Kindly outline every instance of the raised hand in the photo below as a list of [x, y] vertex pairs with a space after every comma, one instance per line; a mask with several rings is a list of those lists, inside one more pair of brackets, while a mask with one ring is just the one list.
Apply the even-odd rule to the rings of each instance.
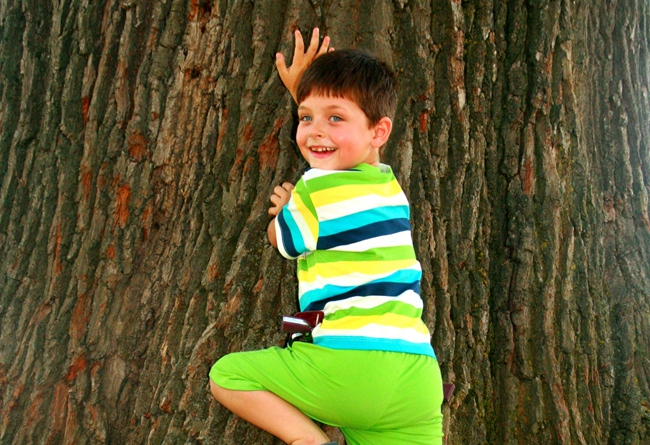
[[293, 184], [286, 182], [281, 185], [275, 187], [273, 193], [270, 198], [270, 200], [273, 205], [268, 211], [269, 215], [276, 216], [280, 211], [289, 201], [291, 196], [291, 192], [294, 188]]
[[276, 55], [276, 65], [282, 82], [292, 95], [293, 99], [297, 102], [297, 89], [300, 78], [309, 65], [318, 57], [326, 52], [334, 50], [334, 48], [329, 48], [330, 38], [325, 36], [322, 43], [319, 48], [319, 28], [314, 28], [309, 46], [305, 53], [303, 39], [299, 29], [294, 32], [295, 39], [295, 43], [293, 59], [291, 64], [288, 68], [284, 57], [279, 51]]

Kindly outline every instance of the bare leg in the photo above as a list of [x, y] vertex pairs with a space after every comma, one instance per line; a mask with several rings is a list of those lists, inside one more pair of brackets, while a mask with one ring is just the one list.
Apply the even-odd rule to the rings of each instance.
[[322, 445], [330, 440], [321, 429], [308, 417], [288, 402], [268, 391], [237, 391], [223, 388], [210, 381], [210, 386], [213, 396], [225, 407], [243, 419], [275, 436], [290, 445]]

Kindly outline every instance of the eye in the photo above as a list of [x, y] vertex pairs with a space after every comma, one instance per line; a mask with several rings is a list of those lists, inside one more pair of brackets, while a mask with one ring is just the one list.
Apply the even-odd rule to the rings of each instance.
[[311, 116], [307, 115], [302, 115], [304, 116], [299, 116], [299, 121], [302, 122], [311, 122], [312, 119]]
[[340, 122], [344, 120], [339, 116], [338, 116], [335, 115], [330, 117], [330, 121], [335, 122]]

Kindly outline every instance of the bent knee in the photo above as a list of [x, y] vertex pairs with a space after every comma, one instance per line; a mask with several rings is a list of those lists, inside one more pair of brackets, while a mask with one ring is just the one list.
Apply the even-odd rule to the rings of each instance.
[[219, 401], [221, 397], [222, 397], [225, 390], [225, 389], [216, 384], [211, 378], [210, 380], [210, 391], [214, 398]]

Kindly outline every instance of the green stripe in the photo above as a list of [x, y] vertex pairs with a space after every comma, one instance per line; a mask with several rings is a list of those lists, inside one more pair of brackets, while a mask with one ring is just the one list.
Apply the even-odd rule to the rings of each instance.
[[317, 250], [299, 261], [297, 265], [299, 271], [307, 271], [313, 266], [317, 264], [330, 263], [335, 263], [344, 261], [353, 262], [376, 262], [404, 260], [416, 260], [415, 252], [412, 246], [402, 246], [379, 248], [371, 249], [367, 251], [361, 252], [329, 251]]
[[314, 252], [306, 258], [310, 264], [321, 263], [329, 263], [345, 261], [364, 261], [368, 262], [381, 261], [390, 261], [412, 259], [416, 259], [414, 249], [410, 244], [403, 246], [397, 246], [391, 247], [375, 248], [362, 252], [351, 252], [331, 250], [323, 251], [319, 250]]
[[422, 310], [411, 305], [398, 301], [391, 301], [372, 308], [361, 308], [353, 307], [345, 310], [341, 309], [330, 315], [328, 315], [327, 319], [332, 321], [341, 319], [350, 316], [370, 316], [383, 315], [389, 313], [400, 315], [415, 319], [421, 318]]
[[308, 190], [303, 177], [296, 186], [294, 190], [300, 197], [302, 201], [306, 207], [316, 220], [318, 219], [314, 204], [311, 199], [311, 195]]
[[329, 174], [327, 175], [306, 180], [309, 191], [312, 193], [341, 186], [342, 185], [360, 185], [383, 184], [387, 184], [395, 180], [394, 176], [392, 174], [380, 173], [378, 170], [376, 175], [358, 174], [360, 172], [348, 171]]

